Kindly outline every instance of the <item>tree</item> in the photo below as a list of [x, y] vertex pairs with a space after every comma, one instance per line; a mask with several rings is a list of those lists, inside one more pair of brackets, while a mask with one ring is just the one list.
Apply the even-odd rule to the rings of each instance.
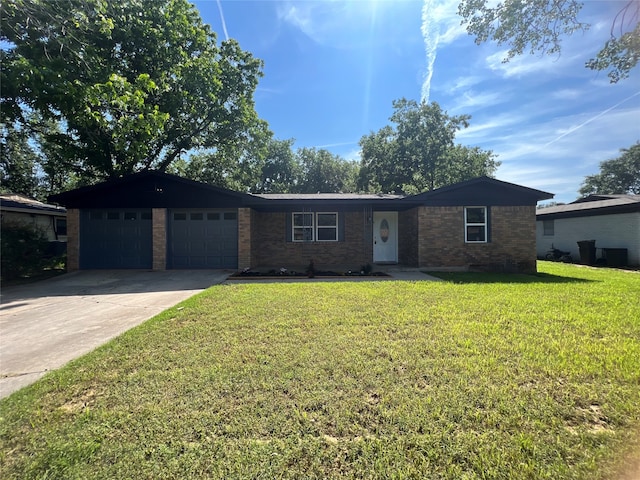
[[40, 160], [37, 153], [28, 143], [29, 138], [26, 132], [11, 125], [2, 125], [0, 129], [0, 192], [20, 194], [33, 198], [39, 198], [39, 188], [36, 172], [36, 168]]
[[592, 194], [640, 194], [640, 142], [638, 142], [627, 149], [621, 149], [621, 155], [617, 158], [604, 161], [600, 163], [600, 173], [586, 177], [579, 191], [581, 195], [586, 196]]
[[260, 183], [260, 177], [269, 144], [272, 140], [272, 134], [265, 121], [256, 121], [248, 129], [247, 134], [238, 141], [222, 145], [216, 149], [202, 150], [191, 154], [187, 160], [180, 160], [170, 167], [169, 172], [197, 181], [233, 190], [245, 192], [254, 191]]
[[242, 143], [257, 120], [253, 102], [253, 94], [263, 65], [232, 40], [217, 44], [216, 36], [202, 21], [195, 7], [185, 0], [8, 0], [1, 4], [0, 40], [8, 42], [9, 48], [1, 50], [2, 118], [3, 123], [27, 124], [26, 112], [38, 112], [44, 121], [59, 120], [65, 128], [46, 138], [66, 151], [67, 169], [94, 181], [147, 169], [166, 170], [182, 153], [194, 148], [207, 148], [221, 151], [236, 143]]
[[259, 181], [252, 193], [288, 193], [293, 190], [297, 189], [298, 183], [301, 179], [301, 167], [296, 158], [292, 149], [294, 139], [282, 140], [271, 139], [267, 146], [267, 152], [262, 167]]
[[376, 188], [380, 191], [400, 193], [416, 193], [434, 189], [456, 182], [483, 175], [492, 175], [499, 164], [491, 152], [454, 144], [456, 132], [468, 126], [469, 115], [450, 116], [435, 102], [429, 103], [403, 99], [393, 101], [394, 113], [389, 119], [396, 125], [383, 127], [380, 131], [362, 137], [360, 141], [362, 159], [360, 173], [358, 181], [360, 189], [369, 191]]
[[[485, 0], [462, 0], [458, 9], [469, 34], [476, 37], [475, 42], [479, 44], [491, 40], [496, 41], [499, 45], [506, 44], [510, 47], [504, 60], [505, 62], [527, 50], [531, 53], [552, 54], [560, 54], [562, 37], [578, 31], [587, 31], [591, 25], [579, 21], [578, 17], [583, 5], [579, 0], [504, 0], [496, 4], [490, 4]], [[636, 0], [629, 0], [611, 22], [610, 38], [595, 57], [585, 63], [588, 68], [600, 71], [609, 70], [608, 75], [612, 84], [628, 77], [631, 69], [635, 67], [640, 59], [640, 24], [637, 19], [640, 14], [640, 2]]]
[[346, 161], [324, 149], [302, 148], [297, 151], [296, 156], [300, 169], [300, 180], [291, 188], [292, 193], [325, 193], [352, 192], [356, 191], [356, 180], [358, 167], [356, 163]]

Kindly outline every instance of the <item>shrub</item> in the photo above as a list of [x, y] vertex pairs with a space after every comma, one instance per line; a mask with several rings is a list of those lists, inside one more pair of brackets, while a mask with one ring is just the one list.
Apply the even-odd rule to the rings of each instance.
[[1, 240], [1, 258], [0, 262], [1, 274], [3, 280], [9, 280], [21, 277], [30, 276], [40, 272], [49, 261], [45, 259], [48, 243], [46, 236], [40, 229], [30, 225], [18, 223], [6, 223], [2, 225]]

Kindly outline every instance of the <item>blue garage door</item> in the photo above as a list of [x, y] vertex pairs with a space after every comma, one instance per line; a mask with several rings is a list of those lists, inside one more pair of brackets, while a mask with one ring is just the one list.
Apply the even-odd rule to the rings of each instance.
[[152, 268], [152, 215], [150, 209], [135, 209], [117, 210], [83, 210], [80, 225], [80, 268], [85, 269], [143, 269]]
[[238, 234], [237, 211], [209, 210], [171, 210], [169, 216], [170, 222], [168, 262], [170, 268], [209, 268], [213, 269], [226, 268], [237, 268], [238, 262]]

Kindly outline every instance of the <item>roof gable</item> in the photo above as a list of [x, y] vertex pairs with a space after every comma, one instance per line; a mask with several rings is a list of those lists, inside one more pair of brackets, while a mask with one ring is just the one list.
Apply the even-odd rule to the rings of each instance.
[[407, 197], [402, 201], [418, 204], [440, 206], [487, 205], [512, 205], [516, 206], [527, 205], [535, 205], [538, 201], [553, 198], [553, 194], [484, 176], [483, 176], [412, 196]]
[[153, 171], [145, 171], [90, 186], [80, 188], [51, 196], [48, 200], [72, 208], [125, 208], [129, 207], [142, 208], [235, 208], [243, 205], [252, 198], [250, 195], [182, 178], [174, 175]]

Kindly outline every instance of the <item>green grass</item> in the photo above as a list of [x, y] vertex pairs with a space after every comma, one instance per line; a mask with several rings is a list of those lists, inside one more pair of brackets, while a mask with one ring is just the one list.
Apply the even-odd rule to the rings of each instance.
[[211, 288], [0, 402], [0, 469], [3, 478], [416, 478], [445, 479], [614, 479], [624, 459], [640, 450], [640, 273], [540, 262], [540, 275], [439, 274], [446, 282], [358, 282], [222, 285]]

